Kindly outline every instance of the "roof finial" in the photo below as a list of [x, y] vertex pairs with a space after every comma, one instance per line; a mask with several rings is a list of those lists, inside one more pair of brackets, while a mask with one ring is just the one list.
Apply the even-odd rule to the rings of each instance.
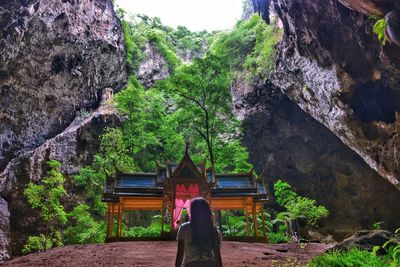
[[187, 138], [185, 138], [185, 154], [188, 154], [189, 149], [190, 145], [189, 139]]

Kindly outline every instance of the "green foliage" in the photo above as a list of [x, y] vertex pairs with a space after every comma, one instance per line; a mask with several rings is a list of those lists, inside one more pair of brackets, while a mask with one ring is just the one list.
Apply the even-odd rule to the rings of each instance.
[[224, 217], [224, 222], [222, 226], [223, 234], [225, 236], [246, 236], [248, 235], [247, 230], [247, 226], [246, 222], [245, 217], [242, 212], [236, 212], [236, 214], [231, 212], [232, 211], [222, 211], [221, 214], [224, 214], [223, 219]]
[[31, 183], [25, 188], [24, 193], [29, 203], [32, 207], [40, 210], [42, 219], [46, 223], [54, 224], [58, 223], [65, 224], [67, 221], [67, 217], [62, 204], [61, 203], [60, 198], [66, 194], [66, 192], [63, 186], [64, 181], [64, 177], [60, 171], [61, 163], [54, 160], [52, 160], [47, 162], [50, 168], [45, 177], [41, 180], [39, 184]]
[[73, 177], [73, 181], [77, 187], [83, 189], [87, 198], [86, 201], [90, 206], [93, 213], [97, 215], [104, 215], [106, 206], [105, 203], [101, 202], [101, 196], [103, 192], [105, 181], [106, 179], [104, 170], [102, 168], [102, 164], [104, 164], [101, 157], [97, 154], [92, 165], [87, 167], [81, 168], [79, 174]]
[[212, 34], [205, 32], [191, 32], [186, 27], [178, 26], [176, 30], [170, 27], [163, 25], [158, 17], [151, 18], [145, 15], [134, 15], [126, 13], [123, 9], [118, 9], [117, 14], [121, 21], [121, 27], [124, 33], [125, 44], [127, 52], [128, 73], [134, 73], [145, 56], [144, 52], [146, 44], [150, 44], [163, 56], [167, 63], [171, 73], [173, 73], [177, 67], [181, 65], [180, 55], [184, 59], [189, 53], [189, 58], [196, 57], [203, 55], [207, 46], [208, 40]]
[[[248, 236], [246, 219], [243, 211], [232, 211], [226, 210], [228, 211], [221, 211], [222, 219], [222, 231], [224, 236]], [[271, 216], [266, 212], [264, 212], [265, 222], [264, 226], [267, 234], [271, 231], [272, 227], [270, 220]], [[262, 216], [260, 213], [257, 217], [258, 231], [260, 235], [263, 229], [262, 220]], [[249, 215], [249, 226], [250, 234], [254, 233], [254, 228], [253, 217]]]
[[175, 99], [176, 106], [177, 110], [176, 115], [180, 125], [184, 126], [186, 130], [186, 134], [185, 138], [190, 140], [192, 144], [198, 144], [197, 150], [201, 147], [207, 151], [209, 161], [213, 167], [218, 160], [215, 157], [214, 148], [218, 142], [224, 142], [225, 144], [234, 139], [234, 135], [239, 131], [238, 126], [231, 111], [231, 98], [229, 89], [231, 78], [231, 74], [228, 67], [222, 59], [210, 54], [201, 59], [195, 59], [191, 65], [182, 66], [175, 74], [166, 80], [157, 84], [158, 89], [167, 93]]
[[373, 31], [377, 36], [379, 41], [384, 45], [386, 44], [387, 40], [385, 33], [386, 27], [387, 26], [385, 18], [382, 18], [377, 20], [373, 27]]
[[[397, 243], [397, 245], [392, 245], [392, 241], [390, 240], [386, 242], [385, 243], [382, 247], [382, 248], [386, 250], [387, 254], [387, 257], [391, 260], [390, 267], [396, 267], [400, 266], [400, 242]], [[400, 236], [400, 228], [398, 228], [395, 232], [396, 235]]]
[[212, 37], [214, 33], [209, 33], [205, 31], [199, 32], [193, 32], [189, 31], [186, 27], [182, 26], [178, 26], [176, 30], [171, 32], [171, 37], [175, 46], [177, 47], [178, 51], [182, 58], [189, 52], [189, 57], [194, 58], [205, 53], [205, 48], [209, 42], [210, 37]]
[[137, 45], [138, 43], [137, 38], [134, 37], [138, 37], [132, 33], [132, 28], [127, 21], [121, 20], [121, 27], [123, 31], [124, 35], [125, 44], [126, 50], [126, 56], [127, 62], [128, 72], [132, 72], [137, 70], [138, 67], [140, 62], [144, 57], [144, 53], [141, 48]]
[[[202, 160], [208, 156], [208, 140], [211, 147], [216, 147], [221, 150], [217, 153], [216, 169], [228, 171], [247, 171], [252, 167], [247, 163], [248, 155], [246, 150], [239, 141], [240, 131], [239, 123], [233, 116], [231, 109], [230, 86], [231, 76], [228, 66], [219, 58], [209, 54], [206, 58], [194, 60], [193, 64], [180, 67], [168, 80], [159, 82], [156, 87], [145, 91], [135, 78], [131, 76], [129, 86], [115, 97], [119, 110], [129, 118], [120, 129], [112, 130], [115, 132], [110, 140], [111, 147], [106, 154], [108, 159], [113, 154], [117, 156], [112, 162], [111, 167], [116, 167], [121, 170], [126, 166], [128, 170], [143, 171], [153, 170], [155, 160], [164, 161], [165, 159], [178, 160], [184, 149], [185, 139], [191, 141], [191, 154], [194, 160]], [[208, 125], [202, 124], [208, 115]], [[129, 158], [133, 159], [132, 165], [127, 163]], [[208, 135], [207, 139], [202, 138], [202, 135]], [[207, 110], [206, 114], [203, 108]]]
[[252, 53], [246, 57], [244, 68], [248, 71], [247, 78], [249, 80], [256, 80], [254, 79], [262, 80], [268, 78], [270, 73], [275, 69], [276, 48], [276, 44], [279, 42], [281, 34], [278, 29], [265, 23], [258, 17], [259, 22], [255, 28], [255, 43], [254, 48]]
[[297, 194], [293, 191], [291, 186], [287, 183], [280, 180], [278, 180], [274, 185], [274, 191], [276, 199], [276, 202], [280, 205], [284, 207], [289, 203], [295, 201]]
[[286, 243], [290, 241], [290, 239], [287, 235], [285, 231], [281, 231], [277, 232], [271, 232], [267, 234], [267, 239], [269, 243]]
[[64, 242], [67, 244], [73, 244], [96, 243], [101, 243], [105, 241], [106, 226], [104, 220], [100, 221], [96, 221], [89, 212], [90, 208], [87, 204], [79, 204], [70, 212], [68, 214], [69, 219], [72, 221], [72, 225], [65, 229], [64, 234]]
[[63, 206], [61, 203], [61, 199], [66, 193], [66, 192], [63, 186], [64, 178], [60, 171], [61, 163], [54, 160], [52, 160], [47, 162], [50, 168], [45, 177], [37, 184], [30, 182], [23, 192], [32, 208], [39, 209], [42, 220], [48, 227], [48, 232], [37, 236], [30, 236], [22, 251], [24, 254], [36, 251], [49, 249], [50, 247], [62, 246], [60, 231], [55, 230], [58, 226], [66, 224], [67, 220], [67, 216]]
[[165, 59], [168, 64], [169, 68], [170, 71], [174, 71], [180, 64], [180, 60], [177, 54], [177, 52], [172, 45], [172, 44], [167, 41], [167, 36], [162, 31], [156, 30], [149, 30], [147, 33], [147, 37], [150, 42], [155, 45], [156, 49], [163, 55]]
[[[371, 252], [369, 251], [356, 248], [353, 248], [347, 251], [332, 251], [316, 257], [312, 259], [312, 260], [308, 266], [311, 267], [396, 267], [400, 266], [400, 243], [394, 246], [393, 246], [391, 241], [389, 239], [382, 247], [376, 246]], [[386, 255], [380, 256], [376, 253], [382, 249], [386, 251]], [[394, 233], [399, 234], [400, 232], [400, 228]]]
[[329, 212], [324, 206], [316, 204], [316, 201], [305, 197], [299, 196], [293, 191], [291, 186], [287, 183], [279, 180], [274, 184], [274, 191], [277, 201], [277, 203], [281, 205], [286, 208], [290, 218], [292, 220], [300, 216], [305, 216], [307, 219], [307, 225], [313, 227], [317, 227], [319, 220], [328, 216]]
[[296, 201], [294, 202], [289, 203], [286, 207], [293, 217], [292, 218], [303, 215], [307, 218], [308, 225], [314, 227], [318, 226], [318, 222], [321, 218], [325, 218], [327, 217], [329, 213], [327, 209], [324, 206], [320, 205], [316, 205], [316, 201], [305, 197], [299, 197], [301, 196], [297, 197]]
[[[159, 215], [154, 215], [151, 224], [147, 227], [138, 226], [134, 227], [126, 227], [126, 225], [123, 229], [123, 232], [124, 236], [131, 237], [156, 237], [160, 236], [161, 230], [161, 216]], [[169, 229], [165, 229], [163, 230], [167, 230]]]
[[[109, 130], [104, 138], [103, 158], [107, 164], [106, 171], [112, 175], [112, 169], [131, 171], [148, 171], [153, 169], [155, 160], [163, 161], [167, 159], [180, 160], [175, 157], [183, 152], [185, 140], [191, 143], [191, 154], [194, 160], [202, 160], [206, 158], [215, 168], [217, 172], [226, 171], [247, 171], [252, 167], [248, 162], [248, 153], [241, 143], [240, 123], [234, 118], [231, 109], [230, 85], [234, 76], [231, 68], [236, 64], [243, 65], [248, 54], [248, 65], [237, 69], [257, 67], [263, 69], [259, 63], [264, 62], [265, 54], [260, 51], [267, 47], [272, 48], [276, 44], [264, 44], [263, 40], [271, 41], [270, 34], [276, 35], [272, 27], [265, 24], [259, 16], [255, 16], [248, 22], [240, 22], [232, 32], [224, 33], [213, 42], [213, 47], [204, 58], [196, 58], [192, 64], [175, 68], [180, 64], [176, 59], [177, 51], [204, 49], [204, 44], [215, 35], [204, 32], [194, 34], [184, 27], [179, 27], [175, 30], [162, 25], [159, 19], [141, 15], [124, 20], [127, 15], [120, 11], [122, 18], [128, 26], [131, 39], [136, 41], [137, 46], [143, 48], [146, 42], [151, 42], [166, 58], [171, 68], [176, 69], [174, 74], [165, 81], [161, 81], [152, 89], [146, 91], [132, 76], [128, 87], [115, 97], [119, 110], [130, 117], [120, 129]], [[232, 65], [231, 60], [239, 60]]]
[[[128, 117], [121, 128], [115, 130], [120, 132], [120, 134], [111, 138], [109, 144], [114, 143], [114, 148], [110, 147], [109, 151], [115, 151], [114, 165], [120, 170], [129, 171], [154, 171], [156, 159], [162, 162], [167, 159], [176, 160], [182, 155], [184, 148], [184, 139], [180, 132], [176, 113], [171, 113], [170, 108], [171, 101], [164, 96], [164, 93], [156, 90], [147, 90], [146, 92], [142, 86], [135, 85], [135, 79], [131, 77], [131, 81], [127, 89], [116, 95], [115, 99], [118, 104], [119, 110]], [[111, 153], [103, 151], [104, 158], [109, 158]], [[124, 158], [132, 160], [129, 164]]]
[[247, 149], [243, 146], [240, 139], [238, 137], [224, 140], [217, 140], [216, 147], [216, 151], [215, 156], [217, 160], [215, 166], [215, 170], [220, 171], [238, 173], [248, 172], [253, 166], [249, 163], [249, 157]]
[[377, 230], [381, 229], [381, 227], [384, 222], [382, 221], [377, 222], [373, 223], [372, 228], [372, 229]]
[[54, 247], [58, 247], [63, 246], [61, 235], [59, 231], [54, 231], [51, 235], [47, 235], [41, 234], [37, 236], [29, 236], [27, 242], [24, 246], [22, 250], [23, 255], [24, 254], [28, 254], [34, 252], [40, 251], [44, 251]]
[[335, 251], [329, 252], [317, 257], [313, 258], [308, 266], [311, 267], [390, 267], [390, 262], [386, 258], [377, 256], [374, 252], [363, 250], [356, 248], [346, 251], [341, 252], [339, 251]]
[[258, 80], [264, 80], [268, 78], [270, 73], [274, 70], [275, 66], [276, 45], [280, 38], [281, 34], [280, 30], [273, 26], [265, 23], [259, 15], [253, 15], [248, 21], [239, 21], [233, 30], [229, 32], [224, 32], [219, 35], [212, 44], [210, 48], [211, 53], [219, 56], [225, 58], [226, 61], [230, 63], [230, 67], [234, 70], [239, 71], [247, 71], [247, 81]]

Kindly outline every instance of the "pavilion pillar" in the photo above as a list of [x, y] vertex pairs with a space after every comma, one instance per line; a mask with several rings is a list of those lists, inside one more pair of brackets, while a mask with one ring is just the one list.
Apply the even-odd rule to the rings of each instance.
[[113, 214], [114, 204], [108, 203], [108, 212], [107, 233], [107, 238], [112, 237], [113, 233], [113, 222], [114, 222], [113, 218], [114, 212]]
[[163, 237], [164, 227], [165, 210], [164, 202], [163, 200], [162, 204], [161, 215], [161, 231], [160, 236]]
[[264, 204], [262, 204], [262, 224], [263, 232], [263, 236], [266, 237], [266, 232], [265, 223], [264, 208]]
[[173, 237], [174, 231], [174, 203], [171, 203], [170, 208], [170, 233], [171, 237]]
[[254, 236], [257, 237], [258, 235], [258, 224], [257, 217], [256, 204], [257, 203], [253, 202], [252, 207], [253, 220], [253, 224]]
[[118, 205], [118, 220], [117, 233], [117, 237], [121, 237], [122, 233], [122, 206], [120, 202]]
[[247, 207], [245, 210], [246, 225], [246, 227], [247, 235], [250, 236], [250, 230], [249, 221], [249, 217], [247, 211]]
[[248, 206], [249, 202], [248, 204], [248, 200], [247, 198], [244, 202], [244, 208], [246, 223], [246, 227], [247, 235], [250, 236], [250, 226], [249, 221]]

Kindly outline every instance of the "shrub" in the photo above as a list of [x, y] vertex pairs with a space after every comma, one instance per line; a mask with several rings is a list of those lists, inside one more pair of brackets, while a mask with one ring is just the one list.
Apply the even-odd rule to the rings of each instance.
[[372, 229], [377, 230], [381, 229], [381, 227], [384, 222], [382, 221], [377, 222], [373, 223], [372, 228]]
[[386, 258], [377, 256], [376, 253], [363, 250], [356, 248], [352, 249], [344, 252], [336, 251], [329, 252], [322, 255], [316, 257], [312, 259], [308, 266], [311, 267], [390, 267], [390, 262]]
[[[131, 237], [156, 237], [160, 236], [161, 230], [161, 216], [159, 215], [154, 215], [151, 224], [147, 227], [139, 226], [131, 227], [127, 227], [125, 226], [123, 230], [124, 236]], [[164, 230], [168, 230], [168, 226], [164, 226]]]
[[62, 238], [60, 232], [56, 228], [61, 225], [64, 225], [67, 221], [67, 215], [61, 202], [61, 197], [65, 195], [66, 192], [63, 186], [64, 178], [60, 171], [61, 163], [55, 160], [51, 160], [47, 162], [50, 168], [45, 177], [37, 184], [30, 182], [23, 192], [32, 208], [39, 209], [42, 220], [47, 226], [47, 232], [36, 236], [30, 236], [22, 251], [24, 254], [36, 251], [45, 250], [53, 247], [62, 246]]
[[66, 214], [60, 200], [62, 196], [64, 196], [66, 192], [63, 186], [64, 181], [64, 177], [60, 171], [61, 163], [54, 160], [52, 160], [47, 162], [50, 168], [48, 172], [46, 177], [43, 178], [39, 184], [29, 183], [24, 192], [29, 204], [34, 208], [40, 209], [42, 218], [45, 223], [55, 224], [59, 223], [64, 224], [67, 222]]
[[79, 204], [70, 212], [69, 212], [68, 216], [72, 221], [72, 225], [66, 228], [64, 232], [64, 242], [67, 244], [73, 244], [96, 243], [103, 243], [105, 239], [106, 226], [104, 221], [96, 221], [92, 216], [89, 211], [90, 207], [85, 204]]
[[[400, 266], [400, 242], [398, 242], [396, 246], [391, 245], [391, 240], [389, 240], [381, 247], [384, 249], [385, 249], [389, 258], [392, 262], [391, 261], [390, 267], [396, 267]], [[400, 235], [400, 228], [398, 228], [395, 232], [395, 234]]]
[[51, 235], [47, 235], [41, 234], [37, 236], [29, 236], [27, 242], [24, 246], [22, 250], [22, 254], [26, 254], [39, 251], [44, 251], [49, 249], [55, 247], [63, 246], [61, 235], [61, 233], [57, 231], [56, 231]]
[[[224, 236], [248, 236], [246, 219], [244, 215], [243, 211], [231, 211], [221, 211], [222, 217], [222, 230]], [[267, 235], [271, 231], [272, 227], [270, 220], [271, 216], [266, 212], [264, 212], [264, 219], [265, 225], [264, 225]], [[262, 214], [258, 214], [257, 217], [258, 231], [259, 235], [263, 231], [262, 218]], [[254, 232], [254, 226], [253, 217], [249, 215], [249, 229], [251, 234], [255, 233]]]
[[328, 210], [323, 206], [317, 205], [315, 200], [300, 196], [292, 190], [292, 187], [288, 183], [278, 180], [274, 185], [274, 190], [276, 198], [277, 203], [286, 208], [290, 218], [292, 220], [300, 216], [306, 216], [308, 226], [317, 227], [319, 222], [321, 218], [326, 218], [329, 214]]
[[224, 211], [225, 216], [223, 216], [224, 218], [224, 223], [222, 226], [223, 235], [226, 236], [246, 236], [247, 234], [247, 226], [246, 222], [245, 217], [242, 212], [238, 212], [235, 214], [229, 211]]
[[274, 243], [272, 244], [279, 243], [286, 243], [290, 241], [290, 239], [287, 235], [285, 231], [280, 231], [276, 232], [271, 232], [267, 234], [268, 243]]

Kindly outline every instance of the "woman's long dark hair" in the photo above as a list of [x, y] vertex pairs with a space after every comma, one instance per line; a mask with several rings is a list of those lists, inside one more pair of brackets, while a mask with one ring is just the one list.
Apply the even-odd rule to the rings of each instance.
[[211, 209], [209, 204], [203, 197], [198, 197], [191, 200], [190, 209], [191, 216], [190, 219], [190, 223], [192, 230], [191, 240], [191, 244], [195, 247], [200, 255], [206, 254], [210, 254], [215, 247], [219, 245], [219, 238], [217, 230], [213, 223]]

